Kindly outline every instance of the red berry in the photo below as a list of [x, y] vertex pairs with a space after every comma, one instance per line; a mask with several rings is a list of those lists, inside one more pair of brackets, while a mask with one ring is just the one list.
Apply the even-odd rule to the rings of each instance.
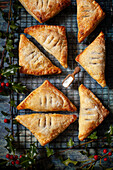
[[5, 84], [7, 86], [5, 87], [9, 87], [9, 83], [8, 82]]
[[0, 93], [3, 91], [1, 87], [0, 88]]
[[98, 155], [94, 155], [94, 159], [97, 160], [98, 160]]
[[112, 154], [112, 152], [110, 152], [109, 151], [108, 156], [111, 156]]
[[18, 158], [17, 154], [16, 156], [15, 154], [14, 159], [16, 159], [17, 161]]
[[13, 161], [10, 163], [13, 165], [16, 163]]
[[107, 158], [104, 158], [104, 161], [107, 161]]
[[4, 87], [5, 85], [4, 81], [3, 83], [2, 81], [1, 86]]
[[4, 123], [8, 123], [8, 119], [4, 119]]
[[20, 163], [19, 160], [16, 160], [15, 163], [18, 164]]
[[20, 158], [22, 158], [22, 155], [20, 155]]
[[104, 149], [103, 152], [104, 153], [106, 154], [107, 153], [107, 149]]
[[6, 154], [6, 158], [10, 159], [8, 158], [10, 158], [10, 154]]
[[10, 159], [12, 160], [14, 158], [13, 155], [10, 155]]

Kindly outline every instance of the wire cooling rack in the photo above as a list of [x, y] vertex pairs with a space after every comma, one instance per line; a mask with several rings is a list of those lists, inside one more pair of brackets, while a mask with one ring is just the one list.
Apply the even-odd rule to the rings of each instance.
[[[28, 37], [55, 65], [62, 69], [62, 74], [58, 75], [44, 76], [35, 76], [31, 75], [19, 74], [13, 77], [15, 81], [21, 82], [24, 86], [25, 84], [30, 91], [24, 95], [20, 94], [13, 93], [11, 97], [15, 100], [17, 106], [31, 91], [32, 91], [41, 85], [46, 79], [50, 81], [53, 85], [63, 92], [78, 108], [78, 112], [74, 113], [78, 116], [79, 108], [79, 99], [78, 88], [81, 83], [91, 90], [102, 102], [104, 106], [110, 110], [110, 115], [97, 129], [97, 131], [100, 136], [104, 134], [104, 132], [108, 129], [109, 125], [113, 123], [113, 118], [112, 114], [113, 110], [113, 80], [112, 76], [113, 70], [113, 31], [112, 27], [113, 19], [113, 13], [112, 8], [113, 0], [97, 0], [106, 14], [106, 18], [102, 21], [96, 29], [83, 43], [79, 44], [77, 41], [77, 34], [78, 30], [77, 25], [77, 8], [75, 0], [72, 0], [72, 4], [57, 15], [45, 23], [43, 24], [50, 25], [60, 25], [66, 27], [68, 43], [68, 68], [64, 69], [54, 57], [48, 53], [31, 37], [27, 35], [27, 39]], [[69, 88], [65, 88], [62, 86], [62, 82], [67, 75], [73, 73], [74, 69], [78, 64], [75, 61], [75, 57], [87, 47], [96, 37], [100, 32], [101, 31], [105, 32], [106, 42], [106, 75], [107, 85], [105, 88], [101, 88], [101, 86], [97, 84], [97, 82], [91, 78], [87, 72], [81, 67], [81, 72], [75, 76], [75, 80]], [[83, 143], [78, 140], [78, 121], [77, 121], [71, 125], [61, 134], [55, 139], [51, 143], [47, 144], [49, 148], [60, 149], [67, 148], [66, 144], [70, 138], [74, 141], [77, 145]], [[16, 139], [18, 144], [17, 148], [20, 149], [25, 148], [29, 148], [31, 143], [37, 141], [38, 148], [43, 148], [29, 130], [21, 125], [12, 124], [12, 133], [17, 133], [17, 137], [15, 137], [15, 141]], [[21, 28], [19, 34], [15, 34], [14, 42], [19, 42], [19, 35], [23, 33], [25, 28], [28, 27], [39, 24], [39, 22], [34, 19], [23, 7], [21, 10], [20, 8], [18, 14], [20, 18], [18, 22]], [[18, 111], [12, 107], [12, 114], [13, 118], [20, 114], [20, 115], [25, 114], [29, 114], [34, 113], [30, 110], [24, 110]], [[89, 148], [101, 147], [102, 140], [98, 142], [94, 143], [88, 145]], [[12, 63], [18, 63], [18, 59], [14, 58]], [[73, 113], [67, 112], [59, 112], [64, 114], [71, 114]], [[19, 53], [15, 50], [15, 54]]]

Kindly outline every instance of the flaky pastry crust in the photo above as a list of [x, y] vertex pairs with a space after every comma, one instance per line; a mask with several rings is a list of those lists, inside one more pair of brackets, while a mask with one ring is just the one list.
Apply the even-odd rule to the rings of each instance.
[[19, 0], [26, 10], [37, 20], [41, 23], [42, 23], [48, 20], [57, 14], [62, 10], [71, 4], [71, 1], [69, 0], [32, 0], [34, 1], [30, 0]]
[[24, 30], [24, 33], [26, 33], [30, 35], [36, 39], [43, 47], [44, 49], [55, 57], [56, 57], [56, 58], [64, 68], [67, 68], [67, 60], [68, 50], [66, 34], [66, 30], [64, 26], [56, 26], [40, 25], [37, 25], [29, 27]]
[[87, 89], [82, 83], [79, 87], [80, 104], [79, 123], [79, 140], [83, 141], [95, 128], [101, 124], [104, 119], [108, 116], [109, 112], [102, 104], [98, 98], [88, 89]]
[[28, 95], [17, 107], [18, 110], [25, 109], [30, 109], [34, 111], [42, 111], [46, 112], [47, 111], [69, 111], [73, 112], [77, 110], [77, 109], [65, 95], [55, 87], [47, 80], [43, 82], [43, 84]]
[[61, 69], [53, 65], [51, 61], [34, 45], [30, 40], [26, 38], [24, 34], [22, 34], [20, 35], [19, 50], [19, 65], [21, 66], [20, 71], [22, 73], [27, 74], [40, 75], [44, 75], [57, 74], [61, 73]]
[[37, 114], [23, 115], [18, 115], [15, 119], [20, 123], [29, 129], [34, 135], [40, 143], [43, 146], [50, 142], [55, 138], [62, 132], [72, 123], [77, 119], [76, 115], [72, 115], [54, 114], [49, 114], [51, 113], [45, 114], [39, 114], [35, 113]]
[[95, 40], [81, 53], [77, 56], [75, 60], [89, 73], [92, 78], [93, 78], [103, 87], [107, 86], [106, 85], [105, 76], [105, 39], [104, 34], [102, 31]]
[[78, 42], [80, 43], [91, 33], [104, 18], [105, 16], [105, 14], [98, 3], [94, 0], [76, 0], [77, 2], [77, 15], [78, 31]]

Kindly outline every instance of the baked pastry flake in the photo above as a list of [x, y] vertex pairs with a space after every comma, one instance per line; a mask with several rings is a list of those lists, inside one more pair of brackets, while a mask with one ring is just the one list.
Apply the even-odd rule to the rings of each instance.
[[39, 114], [35, 113], [37, 114], [23, 115], [18, 115], [15, 119], [20, 123], [30, 130], [40, 143], [43, 146], [50, 142], [55, 138], [62, 132], [72, 123], [77, 119], [76, 115], [72, 115], [54, 114]]
[[19, 65], [21, 66], [20, 71], [22, 73], [27, 74], [40, 75], [44, 75], [57, 74], [61, 73], [61, 69], [53, 65], [52, 62], [39, 50], [29, 39], [25, 38], [27, 37], [23, 34], [20, 35], [19, 50]]
[[78, 31], [78, 42], [80, 43], [91, 33], [104, 18], [105, 16], [105, 14], [98, 3], [94, 0], [76, 0], [77, 2], [77, 15]]
[[79, 90], [80, 101], [80, 105], [79, 122], [79, 140], [83, 141], [95, 128], [101, 124], [104, 119], [108, 116], [109, 112], [102, 104], [96, 96], [88, 89], [83, 85], [80, 85]]
[[45, 112], [50, 111], [71, 111], [73, 112], [77, 110], [77, 109], [65, 95], [55, 87], [47, 80], [42, 84], [42, 85], [30, 93], [17, 107], [18, 110], [25, 109], [30, 109], [34, 111], [43, 111]]
[[71, 1], [69, 0], [32, 0], [34, 1], [30, 0], [19, 0], [24, 7], [27, 11], [29, 13], [37, 20], [41, 23], [42, 23], [48, 20], [59, 13], [62, 10], [71, 4]]
[[35, 38], [38, 42], [39, 43], [43, 46], [44, 49], [55, 57], [60, 63], [64, 68], [67, 68], [67, 61], [68, 49], [67, 45], [66, 30], [64, 26], [56, 26], [40, 25], [37, 25], [29, 27], [24, 30], [24, 33], [26, 33], [30, 35]]
[[81, 53], [77, 56], [75, 60], [89, 73], [91, 77], [97, 81], [102, 87], [105, 87], [106, 86], [105, 75], [105, 38], [103, 32], [101, 32], [95, 40]]

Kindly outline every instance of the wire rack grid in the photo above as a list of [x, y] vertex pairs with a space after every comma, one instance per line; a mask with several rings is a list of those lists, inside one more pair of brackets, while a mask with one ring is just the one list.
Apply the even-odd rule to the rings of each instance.
[[[62, 69], [62, 74], [58, 75], [44, 76], [37, 76], [21, 74], [18, 73], [17, 75], [13, 77], [14, 80], [20, 82], [24, 85], [26, 85], [29, 90], [29, 92], [24, 95], [20, 94], [13, 93], [12, 96], [16, 103], [15, 104], [17, 105], [32, 91], [38, 87], [47, 79], [56, 87], [64, 93], [78, 108], [77, 114], [75, 113], [78, 117], [79, 107], [79, 99], [78, 88], [80, 84], [83, 84], [93, 92], [111, 112], [109, 117], [102, 123], [97, 130], [99, 135], [103, 135], [105, 131], [109, 126], [109, 125], [113, 123], [112, 115], [113, 107], [113, 81], [112, 77], [113, 63], [112, 52], [113, 52], [112, 48], [113, 44], [113, 31], [112, 26], [113, 14], [112, 7], [113, 1], [111, 0], [106, 1], [104, 0], [97, 1], [102, 7], [106, 14], [106, 18], [99, 25], [96, 29], [83, 43], [79, 44], [77, 41], [77, 30], [78, 32], [77, 23], [77, 8], [75, 0], [72, 0], [72, 4], [57, 15], [45, 23], [43, 24], [50, 25], [60, 25], [66, 27], [68, 44], [68, 68], [64, 69], [54, 57], [48, 53], [30, 36], [26, 35], [55, 65]], [[75, 76], [75, 80], [69, 88], [65, 88], [62, 86], [62, 82], [66, 76], [74, 71], [74, 68], [78, 65], [75, 61], [75, 57], [87, 47], [99, 33], [101, 30], [105, 33], [106, 41], [106, 75], [107, 85], [105, 88], [101, 88], [101, 86], [97, 84], [95, 80], [93, 80], [85, 70], [81, 66], [81, 72]], [[78, 140], [78, 121], [77, 121], [71, 125], [61, 134], [55, 139], [51, 143], [47, 144], [49, 148], [60, 149], [67, 148], [67, 141], [71, 138], [77, 145], [83, 143]], [[25, 148], [29, 148], [31, 143], [35, 142], [36, 140], [38, 148], [43, 148], [29, 130], [22, 126], [18, 125], [12, 124], [12, 132], [18, 134], [15, 140], [17, 140], [18, 144], [17, 148], [20, 149]], [[15, 35], [14, 42], [19, 42], [20, 34], [23, 33], [25, 28], [35, 25], [39, 25], [39, 22], [34, 19], [30, 14], [29, 15], [23, 7], [21, 10], [20, 8], [18, 14], [21, 19], [17, 22], [20, 26], [21, 30], [20, 28], [19, 34]], [[13, 118], [20, 114], [20, 115], [25, 114], [29, 114], [34, 113], [30, 110], [24, 110], [18, 111], [12, 107], [12, 114]], [[97, 147], [101, 147], [102, 140], [98, 142], [94, 143], [88, 145], [89, 148]], [[18, 59], [14, 58], [12, 62], [14, 63], [18, 63]], [[66, 114], [72, 114], [72, 113], [66, 112]], [[19, 53], [15, 50], [15, 54]], [[60, 112], [63, 114], [64, 112]]]

